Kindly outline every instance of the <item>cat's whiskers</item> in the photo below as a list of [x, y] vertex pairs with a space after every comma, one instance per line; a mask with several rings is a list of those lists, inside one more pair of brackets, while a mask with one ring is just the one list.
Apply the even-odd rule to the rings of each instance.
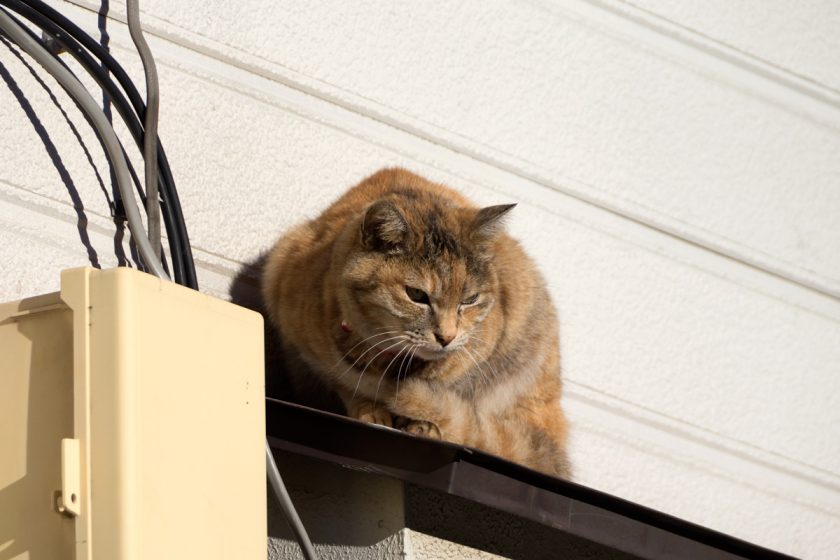
[[410, 346], [405, 346], [400, 349], [398, 353], [395, 355], [384, 369], [379, 379], [375, 393], [374, 400], [374, 409], [377, 403], [379, 390], [380, 390], [381, 384], [385, 377], [388, 371], [391, 366], [399, 357], [403, 352], [408, 353], [407, 350], [410, 349]]
[[[458, 353], [454, 353], [459, 359], [460, 362], [466, 371], [470, 371], [472, 368], [469, 361], [468, 361], [464, 358], [468, 355], [464, 352], [456, 352]], [[475, 363], [474, 361], [473, 359], [473, 363]]]
[[[478, 336], [473, 332], [473, 333], [468, 334], [468, 342], [471, 340], [477, 340], [477, 341], [482, 343], [485, 347], [490, 348], [492, 349], [493, 345], [489, 344], [486, 340]], [[480, 329], [476, 329], [477, 331]]]
[[[406, 372], [406, 377], [410, 371], [411, 364], [416, 353], [421, 345], [419, 344], [414, 344], [412, 348], [410, 358], [409, 356], [408, 361], [405, 372]], [[399, 400], [398, 399], [399, 393], [399, 384], [402, 367], [401, 365], [400, 371], [398, 371], [396, 387], [395, 396], [395, 401]]]
[[472, 360], [476, 367], [480, 379], [483, 384], [488, 391], [492, 388], [489, 382], [486, 378], [484, 371], [468, 349], [467, 349], [465, 345], [464, 349], [467, 356]]
[[[481, 361], [482, 363], [487, 365], [487, 366], [491, 371], [495, 378], [499, 378], [499, 374], [497, 370], [492, 364], [489, 359], [489, 355]], [[484, 343], [485, 345], [490, 346], [484, 340], [475, 335], [471, 334], [470, 333], [469, 338], [474, 338], [479, 341]], [[476, 349], [476, 355], [479, 359], [481, 357]]]
[[[352, 395], [351, 400], [355, 399], [356, 394], [361, 383], [361, 381], [365, 373], [368, 368], [378, 357], [392, 348], [402, 343], [402, 340], [398, 340], [398, 341], [387, 347], [379, 352], [369, 360], [359, 375], [359, 378], [355, 386], [354, 391]], [[395, 338], [404, 339], [408, 338], [403, 335]]]
[[465, 360], [464, 357], [465, 356], [469, 357], [472, 362], [476, 365], [474, 376], [481, 385], [476, 387], [476, 391], [480, 388], [485, 389], [488, 393], [491, 389], [491, 386], [484, 372], [478, 364], [477, 364], [475, 359], [465, 353], [459, 356], [461, 358], [462, 364], [465, 364], [465, 369], [470, 369], [469, 361]]
[[371, 339], [380, 336], [386, 336], [390, 334], [396, 334], [401, 331], [385, 331], [387, 332], [377, 333], [367, 337], [357, 343], [349, 350], [331, 367], [329, 371], [331, 372], [340, 364], [359, 346]]
[[478, 337], [478, 333], [485, 333], [487, 325], [483, 323], [477, 326], [468, 336], [476, 339], [483, 343], [489, 347], [494, 347], [496, 343], [491, 344], [485, 339], [479, 336]]
[[396, 384], [395, 395], [398, 396], [399, 388], [400, 377], [402, 373], [402, 371], [407, 359], [412, 351], [416, 348], [416, 344], [413, 344], [408, 347], [408, 351], [404, 355], [402, 360], [398, 368], [396, 376]]
[[[392, 327], [378, 327], [372, 330], [376, 331], [385, 331]], [[393, 332], [402, 332], [400, 331], [390, 331]]]
[[[340, 375], [336, 378], [336, 382], [337, 381], [343, 378], [347, 373], [353, 369], [356, 365], [366, 354], [372, 350], [376, 349], [379, 345], [389, 341], [398, 339], [403, 340], [406, 338], [405, 335], [397, 335], [397, 336], [388, 338], [374, 343], [371, 347], [366, 350]], [[367, 364], [368, 365], [370, 364], [370, 359]], [[395, 345], [400, 343], [398, 341]], [[372, 360], [375, 359], [376, 355]]]
[[462, 366], [465, 370], [469, 370], [470, 368], [470, 364], [464, 358], [465, 354], [461, 353], [456, 354]]
[[[397, 372], [397, 384], [399, 383], [399, 379], [410, 353], [418, 348], [419, 344], [414, 343], [409, 346], [409, 350], [404, 356], [402, 362], [401, 362]], [[406, 369], [406, 374], [408, 371]]]

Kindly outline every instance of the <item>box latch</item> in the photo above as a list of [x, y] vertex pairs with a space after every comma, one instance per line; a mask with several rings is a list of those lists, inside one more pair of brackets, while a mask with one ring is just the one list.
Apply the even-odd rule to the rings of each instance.
[[58, 507], [59, 512], [69, 516], [78, 516], [80, 513], [81, 495], [80, 488], [81, 484], [80, 473], [80, 442], [76, 439], [64, 438], [61, 442], [61, 494], [59, 498]]

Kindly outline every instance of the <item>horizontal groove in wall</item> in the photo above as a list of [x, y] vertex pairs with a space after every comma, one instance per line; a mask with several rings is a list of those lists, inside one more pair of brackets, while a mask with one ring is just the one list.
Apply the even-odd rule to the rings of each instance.
[[[779, 89], [780, 100], [792, 109], [815, 115], [821, 120], [826, 117], [833, 126], [840, 124], [840, 92], [832, 88], [738, 49], [728, 44], [712, 38], [670, 20], [621, 0], [534, 0], [570, 13], [577, 13], [586, 20], [602, 25], [613, 33], [624, 36], [628, 41], [644, 44], [674, 58], [692, 61], [700, 69], [709, 69], [708, 75], [713, 78], [737, 83], [741, 81], [736, 73], [753, 76], [762, 80], [761, 88], [754, 88], [755, 95], [764, 96], [769, 84]], [[735, 73], [721, 73], [717, 70], [727, 64]], [[783, 95], [781, 89], [804, 97], [799, 98]], [[632, 25], [636, 33], [628, 33], [627, 22]], [[706, 57], [705, 61], [692, 55], [691, 51]]]
[[775, 62], [769, 57], [743, 47], [737, 46], [727, 39], [714, 37], [709, 31], [703, 31], [691, 23], [679, 21], [670, 16], [666, 16], [641, 6], [632, 0], [584, 0], [605, 8], [655, 30], [701, 49], [706, 49], [714, 56], [743, 65], [746, 70], [769, 76], [786, 86], [801, 90], [805, 93], [834, 105], [840, 108], [840, 90], [807, 73], [799, 71], [794, 67]]
[[[4, 178], [0, 176], [0, 209], [7, 207], [15, 209], [11, 214], [17, 222], [17, 230], [23, 231], [32, 228], [32, 224], [47, 222], [59, 222], [59, 230], [66, 231], [67, 235], [54, 239], [50, 245], [57, 249], [78, 253], [78, 262], [72, 266], [91, 266], [85, 256], [85, 248], [77, 236], [78, 217], [71, 203], [28, 191], [24, 187], [10, 183]], [[199, 277], [199, 284], [202, 292], [228, 301], [229, 284], [241, 267], [240, 263], [193, 246], [193, 254]], [[86, 222], [84, 227], [96, 248], [113, 250], [114, 221], [110, 216], [91, 208], [85, 208]], [[48, 237], [52, 228], [35, 228]], [[103, 266], [117, 266], [112, 254], [108, 253], [113, 263], [103, 262]], [[168, 239], [164, 233], [162, 237], [164, 249], [168, 250]], [[0, 294], [0, 302], [8, 299], [7, 294]], [[126, 233], [124, 242], [127, 247], [130, 234]], [[46, 264], [43, 270], [49, 270], [50, 265]], [[59, 270], [54, 270], [57, 281]], [[34, 242], [40, 242], [40, 237]]]
[[609, 437], [637, 447], [648, 453], [659, 454], [669, 459], [731, 480], [783, 499], [821, 511], [840, 518], [840, 476], [755, 447], [663, 415], [606, 393], [567, 379], [564, 383], [564, 402], [575, 431], [593, 430]]
[[[418, 120], [375, 102], [289, 69], [281, 65], [236, 49], [160, 19], [151, 14], [144, 14], [144, 26], [149, 33], [185, 50], [182, 55], [197, 60], [185, 51], [211, 59], [222, 65], [283, 85], [329, 104], [397, 129], [434, 145], [446, 148], [504, 172], [562, 193], [638, 223], [834, 298], [840, 299], [840, 279], [830, 278], [756, 249], [638, 203], [605, 194], [596, 187], [569, 177], [559, 177], [529, 163], [469, 138]], [[772, 76], [756, 62], [734, 61], [734, 55], [723, 56], [710, 50], [671, 36], [667, 33], [656, 33], [637, 21], [632, 34], [618, 24], [630, 21], [622, 12], [608, 10], [593, 0], [534, 0], [550, 9], [559, 10], [599, 31], [613, 35], [656, 52], [661, 50], [691, 67], [700, 68], [710, 79], [736, 86], [760, 97], [771, 96], [772, 102], [840, 131], [840, 113], [837, 99], [831, 95], [816, 95], [807, 87], [797, 83], [794, 76]], [[72, 4], [95, 11], [99, 6], [87, 0], [71, 0]], [[253, 79], [240, 76], [226, 80], [253, 87]], [[112, 8], [109, 17], [121, 23], [125, 18]], [[310, 103], [309, 113], [326, 109], [324, 105]], [[111, 29], [112, 40], [126, 34], [123, 30]], [[227, 77], [220, 75], [217, 80], [222, 83]]]
[[[688, 245], [710, 253], [701, 259], [708, 262], [721, 258], [726, 262], [736, 262], [761, 274], [766, 273], [777, 278], [770, 293], [776, 297], [794, 286], [805, 287], [805, 291], [795, 290], [800, 295], [811, 294], [787, 300], [797, 305], [806, 300], [803, 308], [835, 318], [840, 316], [840, 288], [835, 289], [833, 281], [810, 274], [789, 263], [781, 263], [750, 248], [739, 246], [696, 228], [686, 231], [686, 224], [678, 224], [680, 231], [676, 233], [674, 223], [646, 208], [627, 204], [616, 209], [611, 201], [597, 197], [589, 187], [568, 178], [561, 186], [551, 179], [523, 169], [510, 159], [502, 161], [486, 146], [465, 147], [471, 142], [460, 137], [451, 142], [430, 136], [418, 128], [378, 111], [379, 107], [369, 101], [348, 97], [345, 92], [326, 92], [326, 85], [225, 46], [213, 44], [205, 38], [180, 29], [188, 38], [174, 32], [169, 24], [145, 16], [154, 34], [163, 38], [157, 44], [158, 52], [171, 64], [183, 71], [235, 90], [259, 100], [290, 111], [311, 120], [334, 127], [361, 139], [422, 161], [454, 161], [447, 169], [466, 178], [478, 179], [489, 185], [525, 185], [532, 191], [543, 186], [586, 204], [577, 207], [582, 215], [594, 214], [583, 207], [594, 207], [602, 217], [608, 214], [622, 219], [625, 228], [631, 224], [641, 225], [645, 238], [673, 238], [684, 249]], [[113, 48], [121, 47], [132, 53], [127, 31], [120, 26], [110, 30]], [[88, 7], [87, 2], [76, 0], [76, 4]], [[540, 195], [542, 201], [557, 200]], [[656, 241], [657, 251], [664, 241]], [[340, 100], [332, 95], [344, 95]]]
[[[668, 258], [816, 314], [835, 320], [840, 320], [840, 300], [787, 277], [767, 272], [767, 268], [732, 256], [725, 251], [710, 250], [708, 244], [687, 239], [597, 204], [591, 204], [574, 195], [568, 195], [542, 182], [485, 162], [470, 155], [429, 140], [422, 136], [305, 92], [296, 87], [284, 87], [270, 76], [223, 61], [213, 54], [207, 55], [169, 40], [151, 37], [159, 63], [174, 67], [186, 73], [209, 81], [325, 126], [329, 126], [361, 140], [443, 170], [472, 182], [486, 186], [535, 204], [561, 217]], [[109, 31], [112, 41], [111, 47], [126, 52], [118, 57], [134, 52], [128, 33], [122, 26], [115, 26]]]

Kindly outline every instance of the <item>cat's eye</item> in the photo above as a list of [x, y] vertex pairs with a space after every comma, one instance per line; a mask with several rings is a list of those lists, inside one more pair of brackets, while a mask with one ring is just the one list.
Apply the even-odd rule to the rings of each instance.
[[429, 297], [427, 293], [420, 289], [408, 286], [405, 286], [405, 290], [408, 297], [414, 302], [426, 305], [429, 305], [430, 303]]
[[461, 305], [470, 305], [474, 304], [477, 300], [479, 296], [478, 294], [472, 294], [474, 295], [468, 297], [460, 302]]

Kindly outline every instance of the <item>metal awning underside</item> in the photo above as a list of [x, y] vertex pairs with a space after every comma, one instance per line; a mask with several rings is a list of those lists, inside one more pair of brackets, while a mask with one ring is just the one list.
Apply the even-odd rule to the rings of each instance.
[[267, 436], [272, 447], [376, 474], [385, 475], [461, 497], [526, 518], [614, 549], [650, 559], [696, 558], [701, 559], [763, 558], [785, 559], [790, 557], [572, 482], [551, 477], [483, 452], [457, 445], [418, 437], [384, 427], [368, 424], [342, 416], [274, 399], [266, 399]]

